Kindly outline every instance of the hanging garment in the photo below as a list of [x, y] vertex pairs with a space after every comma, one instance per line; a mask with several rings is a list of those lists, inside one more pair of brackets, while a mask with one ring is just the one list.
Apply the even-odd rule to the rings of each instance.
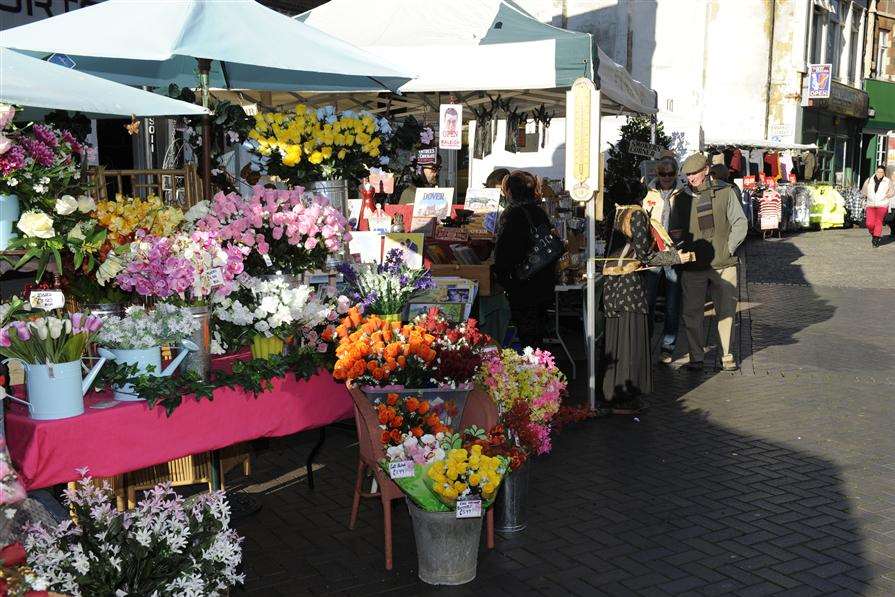
[[794, 214], [793, 219], [796, 226], [800, 228], [808, 228], [811, 224], [811, 216], [812, 194], [810, 189], [804, 185], [794, 185], [792, 190]]
[[781, 199], [780, 195], [776, 189], [766, 189], [759, 200], [759, 210], [760, 226], [761, 230], [776, 230], [780, 227], [781, 217]]
[[764, 172], [766, 176], [769, 176], [775, 180], [780, 179], [780, 172], [779, 155], [775, 152], [770, 152], [764, 155]]
[[493, 121], [490, 116], [483, 116], [476, 119], [475, 137], [474, 141], [473, 158], [481, 159], [488, 155], [492, 152], [492, 133]]
[[819, 185], [811, 187], [812, 198], [811, 213], [810, 219], [812, 225], [816, 224], [822, 229], [826, 229], [834, 227], [843, 227], [845, 218], [845, 201], [842, 195], [831, 185]]
[[787, 181], [789, 173], [793, 171], [794, 168], [792, 155], [790, 151], [785, 151], [780, 154], [779, 160], [782, 172], [781, 171], [781, 176], [784, 181]]
[[810, 181], [814, 179], [816, 167], [816, 156], [809, 151], [805, 151], [802, 157], [804, 165], [804, 180]]
[[738, 178], [742, 176], [744, 172], [744, 162], [742, 154], [739, 149], [734, 149], [731, 155], [730, 164], [729, 168], [731, 171], [734, 178]]
[[714, 153], [711, 160], [712, 165], [721, 164], [723, 165], [725, 163], [724, 158], [724, 153]]

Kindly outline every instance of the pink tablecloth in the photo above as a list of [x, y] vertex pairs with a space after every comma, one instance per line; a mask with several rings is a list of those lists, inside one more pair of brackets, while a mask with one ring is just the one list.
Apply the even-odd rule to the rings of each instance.
[[34, 489], [79, 479], [78, 468], [88, 467], [93, 477], [110, 477], [186, 456], [221, 448], [254, 438], [282, 436], [326, 425], [353, 416], [352, 400], [346, 388], [334, 381], [329, 372], [322, 371], [307, 381], [297, 379], [291, 374], [273, 381], [273, 390], [255, 397], [240, 390], [221, 388], [215, 391], [213, 402], [186, 397], [169, 418], [161, 406], [150, 409], [144, 402], [119, 403], [109, 409], [93, 409], [91, 405], [111, 400], [111, 395], [96, 394], [87, 397], [85, 415], [54, 421], [36, 421], [29, 418], [26, 409], [18, 405], [9, 406], [6, 415], [6, 439], [11, 456], [27, 488]]

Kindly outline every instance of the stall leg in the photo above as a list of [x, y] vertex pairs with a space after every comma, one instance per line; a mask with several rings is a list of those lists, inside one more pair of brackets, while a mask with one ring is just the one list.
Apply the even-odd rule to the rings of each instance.
[[313, 462], [325, 442], [326, 436], [326, 426], [320, 428], [317, 442], [312, 449], [306, 461], [306, 477], [307, 475], [309, 489], [314, 490], [313, 466]]
[[221, 467], [220, 450], [215, 450], [211, 452], [210, 461], [210, 483], [212, 491], [220, 491], [223, 487], [221, 475]]

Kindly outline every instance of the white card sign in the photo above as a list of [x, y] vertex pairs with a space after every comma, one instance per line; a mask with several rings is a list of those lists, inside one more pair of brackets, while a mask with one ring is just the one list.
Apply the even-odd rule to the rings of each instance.
[[463, 106], [460, 104], [440, 104], [439, 133], [439, 148], [449, 150], [459, 150], [462, 146], [462, 124]]
[[456, 518], [460, 519], [469, 518], [480, 518], [482, 515], [482, 503], [481, 499], [476, 498], [474, 499], [458, 499], [456, 503]]
[[29, 298], [29, 302], [32, 308], [39, 308], [45, 310], [49, 310], [61, 308], [65, 305], [65, 298], [63, 292], [58, 290], [40, 290], [31, 292]]
[[389, 462], [389, 475], [391, 479], [397, 479], [413, 477], [414, 475], [414, 462], [411, 460], [407, 460], [403, 461]]
[[224, 282], [223, 274], [221, 268], [213, 268], [208, 272], [209, 278], [209, 282], [212, 287], [222, 286]]

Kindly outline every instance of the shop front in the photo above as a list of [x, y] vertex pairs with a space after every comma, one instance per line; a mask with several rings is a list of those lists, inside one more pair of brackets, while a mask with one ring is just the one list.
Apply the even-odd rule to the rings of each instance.
[[869, 175], [879, 164], [891, 169], [895, 169], [895, 83], [871, 79], [866, 79], [865, 84], [865, 89], [869, 97], [870, 116], [863, 129], [863, 137], [864, 145], [862, 171]]
[[[817, 145], [817, 180], [844, 186], [855, 186], [864, 173], [862, 169], [862, 132], [868, 116], [869, 105], [868, 94], [861, 90], [833, 81], [829, 98], [807, 99], [802, 116], [801, 143], [813, 143]], [[803, 97], [807, 97], [807, 93], [803, 93]]]

